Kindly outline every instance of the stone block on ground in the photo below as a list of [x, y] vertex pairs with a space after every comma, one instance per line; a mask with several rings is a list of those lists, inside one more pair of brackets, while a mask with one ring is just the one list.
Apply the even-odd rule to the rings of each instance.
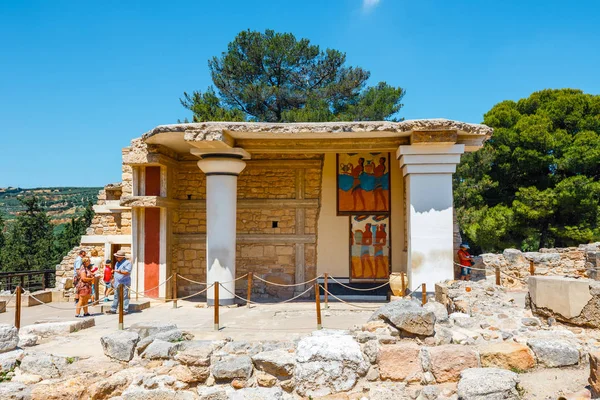
[[288, 379], [293, 376], [295, 365], [295, 355], [286, 350], [274, 350], [272, 351], [267, 351], [259, 353], [253, 356], [252, 359], [257, 369], [277, 377], [282, 380]]
[[225, 388], [221, 386], [210, 386], [212, 387], [204, 386], [197, 386], [197, 392], [200, 400], [229, 400], [227, 393]]
[[421, 353], [423, 369], [432, 373], [438, 383], [459, 381], [461, 371], [470, 368], [475, 368], [479, 367], [479, 359], [476, 353], [472, 349], [467, 346], [449, 344], [451, 345], [445, 345], [433, 347], [423, 347]]
[[253, 367], [251, 358], [246, 355], [229, 355], [221, 358], [220, 360], [213, 362], [211, 369], [212, 373], [216, 380], [232, 380], [237, 378], [240, 379], [249, 379], [252, 373]]
[[140, 339], [143, 339], [149, 336], [153, 336], [159, 333], [173, 330], [178, 328], [174, 323], [168, 323], [160, 321], [148, 321], [146, 322], [141, 322], [135, 323], [130, 326], [129, 330], [136, 332], [139, 334]]
[[125, 331], [118, 331], [116, 332], [112, 332], [108, 335], [101, 337], [101, 342], [105, 355], [111, 358], [119, 361], [128, 362], [133, 358], [136, 345], [139, 341], [139, 336], [137, 332]]
[[238, 390], [228, 392], [228, 400], [265, 400], [263, 399], [281, 400], [291, 398], [290, 396], [283, 392], [280, 388], [274, 387], [269, 388], [263, 387], [258, 387], [254, 388], [245, 388]]
[[524, 371], [533, 368], [535, 365], [535, 359], [531, 351], [528, 346], [514, 342], [499, 342], [497, 343], [492, 343], [479, 347], [480, 358], [482, 367], [494, 367], [506, 369], [514, 369]]
[[15, 326], [8, 324], [0, 324], [0, 353], [4, 353], [12, 351], [16, 348], [19, 342], [19, 333]]
[[19, 337], [19, 341], [18, 346], [22, 348], [35, 346], [38, 342], [39, 338], [37, 335], [29, 334], [20, 334]]
[[402, 381], [413, 382], [420, 382], [422, 378], [422, 373], [420, 355], [420, 346], [413, 342], [405, 342], [392, 345], [385, 345], [380, 347], [377, 359], [379, 367], [379, 373], [382, 380]]
[[141, 355], [142, 358], [153, 360], [160, 359], [169, 359], [175, 357], [180, 346], [180, 343], [173, 343], [158, 339], [155, 339], [151, 344], [147, 346], [143, 353]]
[[196, 394], [190, 391], [178, 391], [166, 388], [148, 389], [137, 387], [129, 387], [122, 395], [122, 399], [133, 400], [196, 400], [197, 398]]
[[80, 331], [95, 326], [95, 318], [82, 318], [82, 319], [70, 321], [52, 322], [37, 323], [32, 325], [23, 326], [20, 330], [20, 334], [29, 335], [36, 335], [41, 338], [48, 338]]
[[458, 387], [458, 398], [464, 400], [517, 400], [521, 398], [517, 389], [519, 381], [518, 374], [507, 370], [495, 368], [473, 368], [462, 371]]
[[444, 322], [448, 320], [448, 313], [447, 309], [445, 305], [436, 301], [430, 300], [422, 307], [426, 310], [434, 313], [436, 318], [436, 322]]
[[0, 399], [7, 400], [27, 400], [31, 399], [31, 388], [25, 384], [14, 382], [3, 382], [0, 386]]
[[[134, 300], [130, 301], [128, 311], [129, 313], [140, 312], [151, 307], [151, 303], [152, 302], [143, 300], [139, 301], [132, 301]], [[101, 312], [104, 313], [110, 310], [112, 306], [112, 302], [101, 304]]]
[[20, 362], [24, 356], [24, 351], [20, 349], [16, 349], [12, 351], [0, 354], [0, 372], [7, 372], [13, 370], [17, 366], [17, 362]]
[[6, 312], [7, 304], [7, 302], [3, 300], [0, 300], [0, 313], [2, 313]]
[[434, 313], [422, 307], [418, 304], [410, 300], [401, 300], [392, 302], [386, 304], [380, 308], [370, 317], [369, 321], [382, 320], [389, 323], [399, 330], [403, 333], [411, 335], [430, 336], [434, 334], [434, 326], [436, 318]]
[[20, 367], [21, 371], [29, 374], [38, 375], [46, 379], [58, 378], [61, 377], [62, 373], [66, 368], [68, 364], [66, 358], [44, 353], [26, 353], [21, 362]]
[[547, 367], [559, 367], [579, 364], [579, 351], [576, 345], [566, 340], [562, 339], [533, 338], [528, 340], [527, 344], [532, 350], [536, 358], [538, 363]]
[[211, 356], [214, 350], [214, 346], [212, 342], [208, 341], [198, 341], [196, 342], [192, 342], [184, 343], [183, 348], [175, 357], [175, 359], [185, 365], [188, 365], [200, 367], [206, 367], [210, 366], [211, 360]]
[[368, 370], [369, 364], [364, 358], [359, 345], [350, 335], [342, 331], [320, 331], [301, 339], [298, 343], [296, 354], [296, 365], [294, 376], [297, 385], [296, 390], [302, 396], [322, 396], [343, 391], [347, 391], [353, 388], [359, 376], [364, 376]]

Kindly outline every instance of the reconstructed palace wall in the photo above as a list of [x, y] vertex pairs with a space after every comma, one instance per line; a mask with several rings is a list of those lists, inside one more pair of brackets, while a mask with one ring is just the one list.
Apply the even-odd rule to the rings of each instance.
[[[350, 232], [349, 216], [337, 216], [337, 208], [336, 153], [329, 153], [324, 155], [323, 174], [321, 189], [321, 208], [318, 223], [319, 240], [317, 246], [317, 274], [328, 273], [332, 276], [343, 277], [349, 276], [350, 262], [350, 246], [349, 242]], [[398, 162], [392, 158], [390, 165], [391, 195], [391, 263], [393, 272], [406, 271], [405, 233], [404, 222], [403, 177]]]
[[[321, 187], [322, 155], [269, 155], [253, 154], [238, 179], [237, 230], [236, 275], [240, 276], [250, 271], [266, 280], [287, 284], [305, 281], [315, 277], [317, 260], [316, 245], [317, 222]], [[180, 275], [196, 281], [206, 282], [206, 211], [205, 207], [206, 185], [205, 175], [194, 162], [179, 162], [174, 185], [175, 198], [179, 201], [179, 209], [173, 213], [172, 224], [173, 243], [171, 257], [171, 264]], [[255, 280], [253, 286], [256, 292], [265, 295], [287, 296], [292, 294], [292, 289], [269, 287], [268, 291], [260, 281]], [[181, 279], [178, 282], [178, 294], [185, 295], [199, 291], [202, 287]], [[246, 280], [240, 280], [237, 290], [245, 290]]]

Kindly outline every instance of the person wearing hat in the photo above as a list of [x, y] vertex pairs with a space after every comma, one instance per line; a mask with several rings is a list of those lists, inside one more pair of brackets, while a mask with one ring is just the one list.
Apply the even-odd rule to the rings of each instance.
[[[88, 257], [82, 257], [82, 265], [79, 269], [79, 279], [76, 288], [79, 299], [76, 308], [76, 317], [86, 317], [90, 316], [88, 309], [89, 300], [92, 293], [92, 284], [94, 280], [94, 276], [91, 270], [93, 266]], [[83, 308], [84, 315], [81, 315], [81, 310]]]
[[132, 265], [130, 261], [126, 259], [126, 254], [124, 250], [118, 250], [114, 255], [117, 261], [116, 262], [113, 276], [114, 280], [113, 285], [115, 293], [111, 309], [106, 313], [111, 314], [116, 314], [119, 306], [119, 298], [118, 294], [119, 286], [123, 286], [123, 309], [124, 313], [128, 313], [129, 301], [129, 287], [131, 284], [131, 277]]
[[465, 280], [469, 281], [471, 279], [471, 275], [472, 257], [469, 253], [469, 245], [465, 243], [462, 243], [458, 252], [458, 256], [461, 267], [460, 280]]

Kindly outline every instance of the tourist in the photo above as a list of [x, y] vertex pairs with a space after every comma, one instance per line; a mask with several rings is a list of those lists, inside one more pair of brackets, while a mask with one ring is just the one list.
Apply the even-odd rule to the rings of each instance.
[[124, 250], [118, 250], [114, 255], [117, 260], [114, 271], [114, 282], [113, 286], [115, 291], [113, 302], [111, 308], [107, 313], [110, 314], [116, 314], [119, 304], [119, 290], [123, 290], [123, 309], [124, 313], [128, 313], [129, 301], [129, 287], [131, 284], [131, 277], [132, 265], [130, 261], [125, 258], [126, 254]]
[[469, 253], [469, 245], [465, 243], [460, 245], [458, 253], [459, 262], [461, 266], [460, 280], [470, 281], [471, 277], [471, 267], [473, 263], [472, 258], [473, 258]]
[[93, 266], [91, 271], [94, 275], [94, 280], [92, 284], [92, 291], [91, 298], [93, 304], [100, 299], [96, 299], [96, 285], [98, 278], [96, 277], [100, 267], [101, 267], [103, 262], [102, 257], [98, 257], [98, 252], [95, 248], [90, 252], [91, 258], [90, 256], [90, 261]]
[[76, 308], [76, 317], [81, 317], [80, 313], [82, 306], [84, 312], [83, 317], [90, 316], [88, 309], [88, 304], [92, 290], [92, 284], [94, 279], [93, 274], [91, 270], [92, 265], [88, 257], [82, 257], [82, 266], [79, 270], [79, 277], [76, 289], [78, 295], [79, 301]]
[[104, 284], [105, 288], [104, 295], [104, 301], [106, 302], [110, 301], [109, 300], [108, 296], [113, 292], [111, 285], [112, 286], [113, 275], [112, 262], [110, 259], [107, 259], [105, 263], [103, 279]]
[[[82, 260], [86, 255], [86, 251], [82, 250], [80, 250], [74, 262], [73, 286], [76, 287], [78, 283], [79, 279], [79, 275], [78, 273], [80, 268], [82, 264]], [[75, 288], [75, 304], [78, 304], [79, 300], [78, 293], [77, 295], [77, 291]]]

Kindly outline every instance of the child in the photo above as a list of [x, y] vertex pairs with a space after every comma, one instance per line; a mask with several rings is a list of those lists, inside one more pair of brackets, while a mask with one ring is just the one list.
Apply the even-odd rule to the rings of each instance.
[[109, 301], [108, 297], [113, 291], [111, 287], [111, 284], [113, 272], [112, 268], [111, 261], [110, 259], [107, 259], [105, 263], [103, 280], [104, 282], [105, 287], [104, 296], [104, 302], [108, 302]]

